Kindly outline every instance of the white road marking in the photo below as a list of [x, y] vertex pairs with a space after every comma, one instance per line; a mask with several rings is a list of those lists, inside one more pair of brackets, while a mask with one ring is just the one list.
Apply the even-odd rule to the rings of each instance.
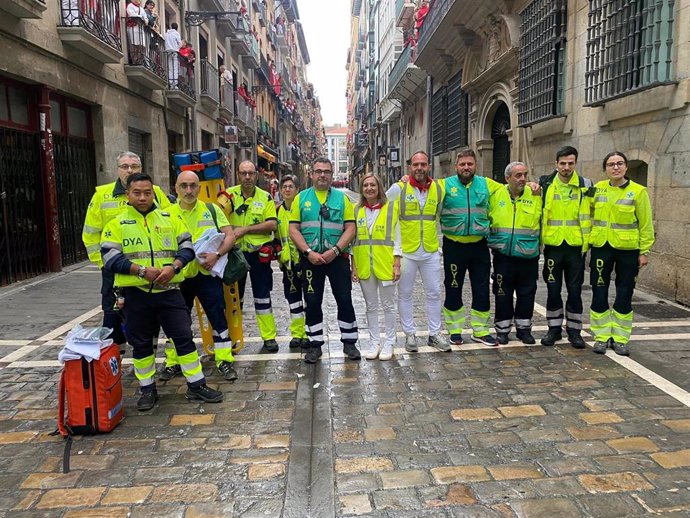
[[33, 342], [33, 340], [0, 340], [0, 346], [24, 346], [29, 344]]
[[29, 346], [27, 345], [19, 349], [0, 359], [1, 362], [15, 362], [21, 358], [29, 354], [39, 348], [41, 346]]
[[65, 333], [72, 329], [76, 324], [79, 324], [93, 317], [102, 311], [100, 306], [99, 306], [92, 309], [70, 321], [64, 324], [56, 329], [37, 339], [37, 341], [47, 341], [52, 340]]

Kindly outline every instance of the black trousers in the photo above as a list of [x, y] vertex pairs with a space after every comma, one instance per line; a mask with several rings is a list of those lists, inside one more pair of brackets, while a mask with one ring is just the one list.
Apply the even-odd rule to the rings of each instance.
[[[510, 257], [499, 252], [493, 251], [493, 291], [495, 298], [495, 325], [497, 333], [506, 333], [510, 331], [513, 318], [518, 330], [527, 330], [531, 329], [535, 298], [537, 287], [539, 257], [529, 258]], [[516, 301], [512, 300], [515, 293]]]
[[191, 317], [180, 290], [175, 289], [157, 293], [149, 293], [135, 287], [121, 289], [126, 300], [123, 312], [126, 322], [127, 338], [133, 349], [133, 358], [142, 359], [154, 354], [153, 340], [158, 338], [159, 323], [167, 337], [171, 339], [175, 346], [178, 357], [196, 351], [191, 328]]
[[590, 280], [592, 288], [592, 301], [591, 310], [600, 313], [609, 310], [608, 293], [612, 273], [615, 269], [616, 276], [615, 280], [616, 292], [613, 309], [622, 314], [632, 313], [632, 298], [636, 282], [636, 278], [639, 271], [639, 250], [624, 250], [616, 249], [606, 243], [601, 247], [592, 247], [590, 263]]
[[305, 324], [311, 347], [321, 347], [324, 343], [323, 315], [322, 306], [326, 278], [328, 278], [337, 306], [337, 318], [343, 343], [357, 343], [358, 330], [351, 296], [352, 286], [349, 259], [341, 255], [337, 257], [330, 263], [326, 265], [313, 265], [307, 260], [303, 261], [303, 270], [302, 283], [305, 305]]
[[116, 344], [122, 345], [127, 341], [122, 326], [123, 320], [120, 311], [115, 308], [116, 297], [114, 291], [114, 280], [115, 274], [102, 268], [101, 271], [102, 280], [101, 291], [102, 301], [101, 305], [103, 312], [103, 327], [114, 329], [110, 336]]
[[[582, 329], [582, 316], [583, 310], [582, 295], [582, 286], [584, 282], [584, 273], [585, 259], [580, 246], [571, 246], [564, 242], [558, 246], [544, 245], [544, 265], [542, 274], [547, 287], [547, 320], [549, 327], [560, 328], [565, 316], [566, 322], [566, 328], [579, 331]], [[563, 281], [565, 281], [567, 293], [567, 297], [564, 316], [563, 303], [561, 296]]]
[[490, 308], [489, 285], [491, 266], [490, 254], [485, 239], [475, 243], [460, 243], [444, 237], [442, 248], [443, 252], [445, 296], [444, 308], [451, 311], [456, 311], [464, 306], [462, 296], [465, 274], [469, 271], [472, 295], [472, 301], [471, 308], [477, 311], [488, 312]]
[[198, 298], [205, 313], [214, 331], [219, 332], [227, 331], [228, 327], [225, 312], [225, 303], [222, 282], [220, 278], [199, 273], [195, 276], [187, 279], [181, 283], [180, 288], [186, 306], [191, 313], [193, 306], [195, 297]]
[[[248, 275], [251, 280], [252, 289], [252, 293], [255, 300], [255, 309], [260, 310], [264, 310], [271, 309], [270, 297], [273, 286], [273, 273], [270, 261], [266, 263], [259, 261], [259, 253], [258, 252], [244, 252], [244, 255], [250, 267]], [[238, 281], [238, 286], [241, 303], [243, 302], [246, 285], [247, 276], [245, 276]], [[257, 302], [256, 299], [263, 300], [269, 299], [269, 303], [263, 302]]]
[[297, 263], [292, 265], [292, 269], [282, 268], [283, 278], [282, 276], [283, 289], [284, 295], [290, 307], [290, 314], [298, 314], [304, 312], [303, 301], [303, 293], [302, 280], [303, 278], [302, 263]]

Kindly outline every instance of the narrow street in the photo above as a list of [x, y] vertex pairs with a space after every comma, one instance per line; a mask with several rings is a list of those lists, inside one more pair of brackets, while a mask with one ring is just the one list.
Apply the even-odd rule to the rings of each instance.
[[[98, 325], [99, 271], [83, 264], [67, 272], [0, 290], [3, 312], [0, 318], [0, 461], [4, 466], [0, 491], [0, 516], [24, 517], [45, 516], [161, 516], [322, 517], [362, 515], [376, 517], [580, 517], [689, 516], [690, 510], [690, 389], [687, 348], [690, 327], [689, 310], [641, 292], [636, 296], [636, 321], [631, 358], [575, 350], [563, 342], [552, 348], [512, 343], [495, 349], [469, 343], [444, 354], [423, 346], [416, 355], [404, 352], [401, 335], [393, 362], [346, 361], [341, 352], [332, 297], [327, 295], [328, 344], [322, 361], [313, 367], [300, 362], [300, 353], [287, 352], [288, 308], [280, 296], [278, 271], [274, 272], [274, 309], [279, 328], [280, 353], [260, 354], [261, 343], [251, 310], [245, 312], [245, 348], [236, 356], [240, 379], [235, 383], [223, 383], [207, 357], [203, 363], [210, 384], [226, 392], [226, 401], [215, 406], [187, 403], [181, 377], [159, 386], [161, 401], [150, 413], [136, 412], [136, 384], [129, 355], [125, 356], [125, 420], [113, 433], [74, 440], [70, 473], [62, 474], [63, 439], [49, 435], [55, 428], [57, 380], [61, 369], [56, 359], [67, 331], [76, 323]], [[363, 299], [358, 286], [353, 288], [361, 341], [367, 341]], [[543, 306], [537, 305], [535, 337], [546, 332]], [[423, 297], [418, 285], [419, 325], [424, 322]], [[538, 299], [542, 304], [546, 292], [540, 284]]]

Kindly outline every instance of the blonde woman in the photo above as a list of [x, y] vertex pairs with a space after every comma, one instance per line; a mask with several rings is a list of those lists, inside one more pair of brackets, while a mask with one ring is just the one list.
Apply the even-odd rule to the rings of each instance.
[[[366, 304], [366, 314], [370, 336], [370, 343], [364, 354], [366, 359], [390, 360], [393, 355], [393, 349], [396, 342], [396, 283], [400, 277], [400, 263], [402, 255], [397, 203], [388, 201], [381, 181], [375, 174], [369, 173], [364, 176], [360, 184], [360, 201], [355, 209], [356, 237], [353, 243], [352, 278], [353, 282], [359, 281]], [[379, 324], [379, 299], [384, 312], [384, 323], [385, 339], [382, 347]]]

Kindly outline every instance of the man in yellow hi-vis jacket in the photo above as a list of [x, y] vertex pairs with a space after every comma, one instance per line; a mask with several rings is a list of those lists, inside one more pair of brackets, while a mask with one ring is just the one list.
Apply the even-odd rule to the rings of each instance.
[[[118, 311], [114, 309], [116, 299], [113, 289], [114, 275], [103, 267], [100, 251], [101, 234], [106, 225], [118, 214], [126, 208], [128, 202], [125, 190], [127, 180], [130, 175], [141, 172], [141, 161], [139, 156], [126, 150], [117, 156], [117, 165], [118, 179], [110, 183], [98, 186], [88, 206], [82, 233], [82, 238], [90, 261], [101, 268], [102, 278], [102, 284], [101, 288], [103, 316], [103, 326], [113, 329], [111, 337], [123, 351], [126, 340], [121, 327], [122, 320]], [[163, 192], [158, 186], [154, 186], [154, 201], [160, 208], [165, 209], [171, 204]]]
[[191, 331], [191, 317], [178, 286], [185, 279], [181, 269], [195, 257], [190, 233], [180, 216], [174, 217], [154, 206], [154, 192], [152, 180], [147, 174], [137, 173], [127, 179], [126, 189], [129, 206], [106, 225], [101, 244], [101, 253], [105, 268], [115, 275], [115, 284], [124, 299], [123, 311], [127, 326], [127, 338], [133, 349], [135, 375], [139, 381], [142, 394], [137, 403], [138, 410], [150, 410], [158, 399], [154, 377], [155, 371], [155, 359], [153, 341], [157, 334], [159, 324], [175, 345], [182, 372], [187, 380], [186, 399], [214, 403], [223, 401], [223, 393], [207, 386]]

